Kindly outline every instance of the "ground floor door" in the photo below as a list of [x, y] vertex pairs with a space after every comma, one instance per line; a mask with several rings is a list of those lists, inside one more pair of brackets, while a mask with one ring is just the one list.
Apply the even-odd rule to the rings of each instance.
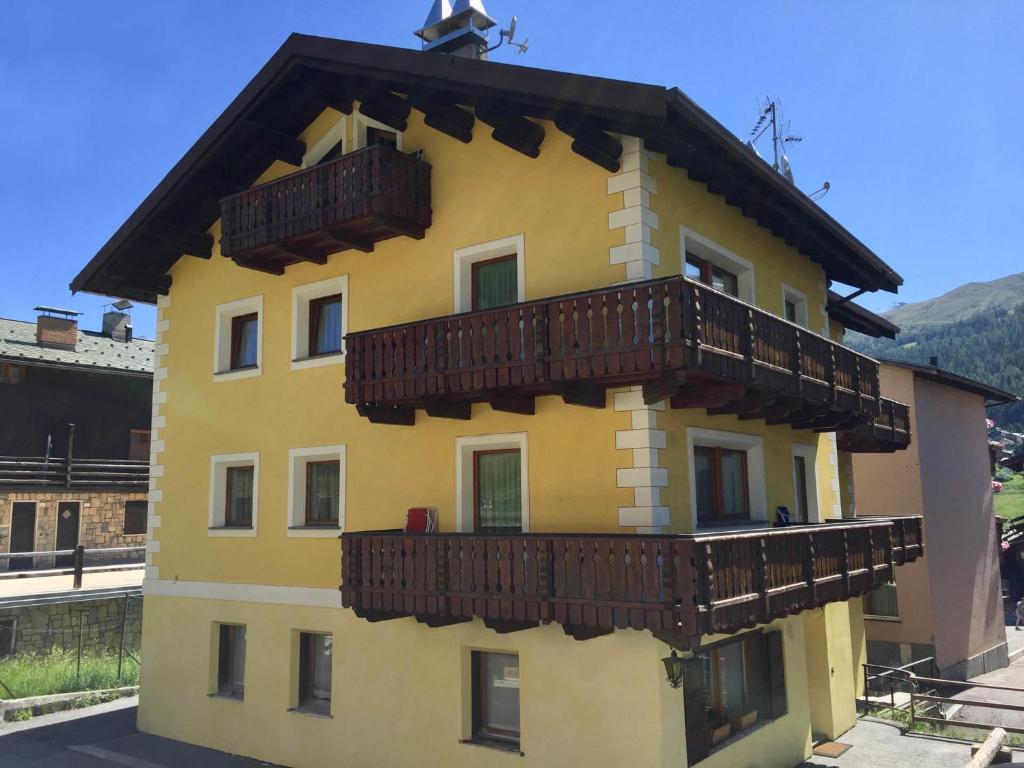
[[[10, 552], [30, 552], [35, 550], [36, 509], [36, 502], [13, 502], [10, 537]], [[27, 570], [33, 567], [33, 558], [10, 558], [9, 563], [10, 570]]]
[[[55, 550], [68, 550], [73, 549], [78, 545], [79, 537], [80, 502], [65, 502], [58, 503]], [[55, 567], [71, 567], [74, 561], [72, 554], [55, 557]]]

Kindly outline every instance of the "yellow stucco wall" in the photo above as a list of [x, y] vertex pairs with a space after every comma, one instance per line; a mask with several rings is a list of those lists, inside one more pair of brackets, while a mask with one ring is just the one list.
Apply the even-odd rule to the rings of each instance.
[[[585, 642], [570, 640], [555, 626], [500, 636], [477, 623], [431, 630], [409, 619], [369, 625], [342, 608], [287, 604], [304, 587], [322, 604], [340, 583], [337, 540], [287, 536], [288, 449], [346, 444], [345, 522], [347, 531], [400, 527], [409, 506], [437, 506], [441, 531], [456, 529], [456, 438], [488, 434], [527, 433], [531, 531], [620, 532], [616, 510], [634, 504], [633, 490], [617, 487], [616, 470], [633, 466], [631, 450], [616, 450], [615, 431], [631, 429], [631, 415], [611, 407], [597, 410], [565, 405], [558, 397], [538, 398], [536, 416], [514, 416], [478, 403], [469, 422], [418, 416], [414, 428], [370, 424], [342, 401], [343, 365], [291, 370], [292, 288], [329, 277], [348, 275], [348, 329], [359, 330], [453, 312], [453, 250], [522, 233], [527, 299], [610, 285], [625, 279], [623, 265], [609, 266], [609, 248], [623, 243], [623, 232], [608, 227], [608, 213], [624, 206], [623, 194], [607, 194], [607, 173], [569, 151], [569, 140], [549, 124], [541, 160], [530, 160], [492, 141], [483, 125], [469, 146], [425, 128], [415, 112], [403, 140], [405, 150], [423, 149], [433, 168], [433, 223], [423, 241], [399, 238], [379, 243], [371, 255], [353, 251], [330, 255], [327, 265], [295, 264], [279, 278], [238, 267], [215, 252], [211, 261], [183, 258], [172, 268], [173, 288], [160, 310], [159, 420], [153, 424], [161, 471], [153, 474], [159, 519], [149, 557], [149, 589], [144, 634], [146, 664], [139, 724], [147, 731], [297, 766], [323, 765], [342, 755], [354, 765], [406, 765], [418, 760], [437, 765], [491, 765], [519, 758], [457, 743], [464, 704], [460, 670], [466, 649], [513, 649], [521, 655], [524, 753], [536, 765], [684, 765], [682, 694], [667, 689], [660, 660], [669, 650], [648, 633], [627, 631]], [[684, 224], [754, 263], [757, 302], [774, 313], [782, 310], [782, 281], [806, 293], [811, 325], [821, 331], [822, 271], [655, 156], [650, 162], [660, 187], [653, 199], [662, 221], [653, 241], [662, 250], [658, 275], [679, 272], [679, 224]], [[768, 513], [781, 504], [793, 508], [792, 444], [815, 445], [819, 517], [831, 517], [838, 501], [834, 441], [809, 432], [670, 408], [658, 417], [669, 442], [660, 459], [670, 481], [662, 496], [675, 531], [691, 530], [686, 427], [751, 433], [764, 439]], [[805, 663], [808, 639], [800, 616], [784, 621], [789, 714], [715, 750], [704, 766], [792, 766], [809, 754], [811, 690], [839, 711], [854, 694], [848, 675], [824, 677]], [[257, 535], [245, 538], [210, 537], [207, 532], [211, 455], [245, 452], [260, 453]], [[262, 373], [255, 378], [216, 382], [213, 374], [215, 306], [255, 296], [263, 297]], [[335, 637], [333, 721], [287, 713], [294, 669], [292, 634], [299, 629], [330, 631]], [[249, 626], [246, 702], [208, 698], [214, 622], [242, 622]], [[302, 138], [313, 145], [339, 116], [328, 111]], [[851, 642], [849, 621], [824, 628], [831, 646]], [[201, 584], [206, 598], [174, 597], [175, 584]], [[278, 162], [267, 171], [265, 180], [294, 170]], [[288, 587], [268, 603], [262, 585]]]

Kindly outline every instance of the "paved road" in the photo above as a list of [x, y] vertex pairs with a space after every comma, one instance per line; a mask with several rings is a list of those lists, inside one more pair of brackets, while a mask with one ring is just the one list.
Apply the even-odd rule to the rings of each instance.
[[135, 728], [137, 699], [131, 698], [82, 710], [43, 716], [21, 723], [0, 724], [0, 768], [142, 768], [257, 768], [268, 764], [137, 732]]
[[[1018, 728], [1024, 728], [1024, 712], [1006, 711], [984, 707], [965, 705], [953, 719], [963, 721]], [[1003, 686], [1024, 689], [1024, 656], [1018, 656], [1010, 665], [1004, 668], [972, 678], [970, 682], [996, 686]], [[1024, 696], [1020, 692], [995, 690], [975, 687], [966, 689], [952, 696], [952, 698], [973, 701], [1010, 704], [1018, 706], [1024, 705]]]

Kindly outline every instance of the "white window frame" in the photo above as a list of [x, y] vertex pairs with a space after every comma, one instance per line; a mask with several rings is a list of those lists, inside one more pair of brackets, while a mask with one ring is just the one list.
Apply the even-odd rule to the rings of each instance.
[[516, 449], [520, 451], [521, 477], [522, 531], [526, 534], [529, 530], [528, 440], [526, 433], [508, 433], [458, 437], [455, 442], [456, 495], [456, 529], [460, 532], [472, 532], [474, 515], [473, 454], [479, 451]]
[[364, 149], [367, 145], [367, 128], [372, 127], [396, 134], [396, 146], [399, 151], [403, 151], [403, 132], [399, 131], [392, 127], [384, 124], [364, 115], [360, 111], [356, 110], [352, 114], [353, 126], [353, 150]]
[[[298, 286], [292, 289], [292, 319], [291, 370], [343, 364], [345, 357], [344, 337], [348, 329], [348, 274]], [[341, 324], [342, 342], [341, 351], [335, 354], [308, 357], [309, 341], [309, 320], [310, 304], [313, 300], [334, 294], [341, 294]]]
[[458, 313], [472, 311], [472, 268], [474, 264], [514, 253], [516, 257], [517, 273], [517, 300], [521, 303], [526, 301], [525, 280], [525, 235], [523, 233], [457, 249], [453, 253], [453, 280], [454, 312]]
[[349, 116], [340, 113], [339, 120], [325, 132], [322, 138], [310, 147], [303, 157], [302, 168], [308, 168], [314, 166], [340, 141], [342, 145], [341, 154], [347, 154], [350, 149], [350, 143], [348, 132]]
[[806, 294], [793, 287], [783, 283], [782, 288], [782, 299], [783, 303], [781, 316], [785, 319], [785, 304], [787, 301], [794, 304], [796, 309], [796, 324], [809, 330], [809, 306]]
[[[263, 294], [218, 305], [215, 309], [215, 338], [213, 364], [213, 380], [219, 382], [256, 377], [262, 375], [262, 348], [264, 324], [264, 307]], [[232, 318], [253, 313], [257, 314], [257, 332], [256, 367], [242, 370], [231, 370], [231, 346]]]
[[[288, 525], [287, 536], [295, 538], [335, 538], [344, 530], [346, 489], [346, 445], [340, 445], [289, 449], [288, 508]], [[338, 521], [338, 526], [306, 526], [305, 521], [306, 493], [306, 465], [312, 461], [339, 461], [340, 475]]]
[[[257, 536], [259, 491], [259, 452], [245, 452], [247, 453], [220, 454], [211, 456], [208, 526], [208, 535], [212, 537], [253, 537]], [[226, 476], [228, 467], [244, 467], [253, 466], [253, 485], [252, 524], [251, 528], [225, 526], [226, 504]]]
[[[687, 427], [687, 451], [688, 461], [690, 509], [692, 530], [718, 528], [723, 525], [703, 525], [698, 522], [696, 496], [694, 451], [695, 447], [714, 447], [745, 451], [747, 455], [747, 465], [750, 520], [749, 525], [768, 521], [767, 489], [765, 463], [764, 439], [760, 436], [751, 434]], [[732, 524], [740, 528], [749, 524], [743, 520]]]
[[800, 522], [813, 523], [818, 523], [822, 522], [820, 511], [821, 507], [818, 498], [818, 489], [816, 463], [817, 459], [817, 446], [806, 444], [794, 443], [791, 447], [791, 470], [793, 478], [794, 503], [794, 509], [799, 492], [795, 468], [795, 458], [799, 456], [804, 458], [807, 471], [806, 484], [807, 484], [806, 493], [808, 501], [807, 520]]
[[756, 296], [754, 266], [751, 262], [683, 225], [679, 225], [681, 274], [686, 274], [686, 256], [688, 252], [736, 275], [740, 299], [752, 305], [756, 304]]

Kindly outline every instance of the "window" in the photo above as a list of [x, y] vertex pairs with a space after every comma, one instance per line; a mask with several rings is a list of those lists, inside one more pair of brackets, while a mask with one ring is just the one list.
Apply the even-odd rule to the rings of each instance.
[[474, 651], [472, 655], [472, 719], [473, 739], [485, 742], [496, 742], [515, 748], [519, 748], [520, 732], [519, 662], [517, 655], [511, 654]]
[[129, 445], [128, 458], [132, 460], [141, 461], [147, 461], [150, 457], [150, 444], [151, 434], [150, 430], [136, 429], [132, 429], [129, 433]]
[[341, 529], [344, 521], [345, 459], [346, 449], [344, 445], [290, 449], [289, 455], [288, 535], [296, 537], [336, 537]]
[[787, 285], [783, 285], [783, 304], [784, 316], [786, 320], [804, 327], [809, 327], [808, 312], [808, 304], [805, 294]]
[[354, 147], [356, 150], [373, 146], [388, 146], [399, 150], [403, 150], [403, 134], [391, 127], [367, 117], [357, 110], [352, 114]]
[[684, 275], [689, 278], [701, 282], [727, 294], [737, 297], [751, 304], [755, 304], [754, 273], [752, 264], [729, 250], [685, 227], [680, 225], [680, 242], [681, 264]]
[[899, 618], [898, 592], [895, 582], [889, 582], [866, 594], [864, 598], [864, 613], [869, 616], [889, 618]]
[[331, 635], [314, 633], [300, 632], [299, 637], [299, 679], [298, 710], [314, 714], [329, 716], [331, 712], [332, 658], [333, 640]]
[[219, 624], [218, 669], [216, 693], [221, 696], [240, 699], [244, 698], [244, 681], [246, 646], [246, 626]]
[[257, 363], [257, 342], [258, 316], [255, 312], [247, 315], [232, 317], [231, 342], [231, 351], [230, 366], [231, 370], [237, 370], [256, 367]]
[[225, 525], [230, 527], [234, 526], [251, 527], [252, 523], [253, 496], [254, 492], [254, 468], [250, 466], [236, 466], [226, 468], [226, 484]]
[[256, 535], [258, 516], [259, 478], [259, 453], [242, 453], [211, 456], [210, 504], [209, 515], [209, 536], [251, 537]]
[[292, 292], [292, 323], [291, 368], [294, 370], [342, 363], [344, 359], [344, 336], [347, 331], [347, 304], [348, 276], [344, 275], [295, 287]]
[[472, 263], [472, 310], [482, 310], [514, 304], [518, 301], [517, 273], [517, 259], [515, 253], [478, 262]]
[[16, 640], [17, 620], [14, 616], [8, 618], [0, 619], [0, 657], [13, 654], [16, 648]]
[[695, 652], [684, 672], [684, 698], [688, 760], [691, 765], [707, 756], [711, 747], [752, 727], [758, 722], [778, 718], [787, 713], [782, 632], [756, 632]]
[[309, 304], [309, 334], [308, 353], [309, 357], [340, 353], [342, 348], [342, 295], [339, 293], [311, 300]]
[[378, 146], [383, 146], [398, 149], [398, 140], [397, 133], [392, 130], [387, 130], [372, 126], [367, 126], [366, 131], [366, 139], [365, 146], [369, 147]]
[[731, 520], [750, 520], [747, 456], [746, 451], [717, 447], [696, 446], [694, 450], [694, 469], [698, 522], [723, 522]]
[[257, 376], [261, 374], [262, 350], [263, 300], [262, 295], [216, 306], [216, 334], [214, 354], [214, 381], [224, 381]]
[[686, 271], [686, 276], [700, 281], [734, 297], [739, 297], [739, 279], [737, 275], [722, 267], [717, 266], [707, 259], [703, 259], [691, 253], [687, 253], [685, 261]]
[[522, 532], [521, 456], [518, 449], [502, 449], [474, 452], [474, 530], [481, 532]]
[[456, 250], [453, 255], [454, 292], [454, 312], [463, 312], [509, 305], [525, 301], [525, 236], [518, 235]]
[[807, 461], [803, 455], [797, 455], [793, 457], [794, 464], [795, 504], [795, 514], [791, 519], [795, 522], [809, 522], [808, 481]]
[[340, 461], [313, 461], [306, 463], [306, 490], [305, 521], [306, 525], [329, 525], [337, 528], [338, 521], [340, 482]]
[[690, 427], [686, 430], [689, 462], [690, 504], [692, 524], [695, 529], [705, 526], [746, 525], [768, 520], [767, 484], [765, 466], [764, 438], [749, 434]]
[[130, 535], [145, 534], [147, 529], [148, 502], [144, 500], [134, 500], [130, 501], [126, 501], [124, 507], [124, 518], [123, 535]]

